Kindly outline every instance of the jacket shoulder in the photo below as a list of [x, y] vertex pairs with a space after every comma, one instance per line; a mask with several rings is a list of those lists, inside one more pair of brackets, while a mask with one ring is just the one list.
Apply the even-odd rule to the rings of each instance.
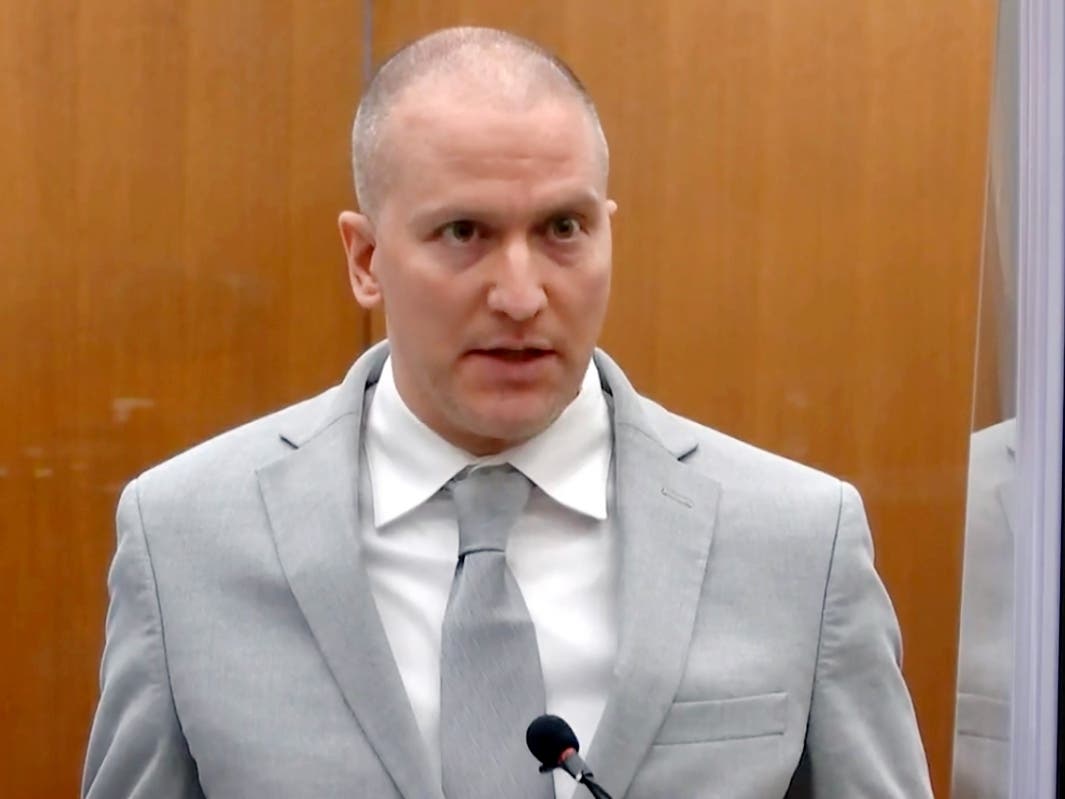
[[761, 448], [668, 410], [658, 403], [646, 397], [640, 397], [643, 408], [650, 425], [664, 442], [673, 442], [673, 447], [682, 461], [698, 469], [722, 484], [731, 486], [746, 485], [758, 487], [797, 487], [803, 490], [826, 490], [838, 497], [841, 481], [836, 477], [807, 465]]

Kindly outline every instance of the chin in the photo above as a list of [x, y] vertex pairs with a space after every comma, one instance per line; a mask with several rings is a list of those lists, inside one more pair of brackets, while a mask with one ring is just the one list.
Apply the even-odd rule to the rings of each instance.
[[476, 436], [486, 441], [496, 442], [496, 449], [505, 449], [527, 441], [547, 429], [558, 417], [562, 409], [548, 409], [540, 408], [536, 412], [503, 414], [495, 413], [476, 414], [466, 427]]
[[484, 437], [514, 443], [519, 443], [534, 437], [545, 430], [554, 421], [554, 417], [546, 417], [538, 416], [534, 418], [514, 418], [483, 420], [479, 427], [479, 431]]

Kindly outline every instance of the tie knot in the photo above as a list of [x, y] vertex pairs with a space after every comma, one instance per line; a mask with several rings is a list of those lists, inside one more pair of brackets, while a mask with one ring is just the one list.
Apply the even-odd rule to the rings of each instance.
[[529, 480], [519, 471], [508, 464], [464, 471], [450, 481], [448, 487], [456, 506], [459, 530], [459, 557], [473, 551], [486, 550], [505, 551], [507, 539], [511, 529], [527, 503], [531, 487]]

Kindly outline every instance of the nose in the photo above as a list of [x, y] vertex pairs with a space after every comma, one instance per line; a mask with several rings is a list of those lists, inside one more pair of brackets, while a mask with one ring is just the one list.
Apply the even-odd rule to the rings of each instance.
[[546, 306], [547, 298], [538, 270], [526, 241], [515, 241], [507, 244], [500, 252], [500, 256], [488, 294], [488, 305], [491, 311], [503, 314], [518, 322], [531, 320]]

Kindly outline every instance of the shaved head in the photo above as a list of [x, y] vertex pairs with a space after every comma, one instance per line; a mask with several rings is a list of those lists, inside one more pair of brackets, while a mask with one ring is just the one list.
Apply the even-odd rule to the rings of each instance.
[[375, 217], [390, 183], [391, 165], [395, 156], [390, 127], [393, 111], [403, 103], [431, 100], [453, 104], [489, 103], [496, 107], [526, 109], [546, 99], [572, 99], [584, 108], [597, 137], [604, 182], [609, 168], [609, 151], [595, 105], [581, 81], [562, 60], [538, 44], [505, 31], [476, 27], [455, 27], [434, 32], [403, 47], [377, 69], [360, 102], [352, 132], [352, 153], [356, 195], [361, 209], [368, 217]]
[[360, 211], [342, 211], [338, 220], [353, 294], [363, 309], [383, 308], [394, 382], [405, 405], [421, 422], [450, 443], [478, 456], [504, 450], [543, 432], [578, 395], [606, 314], [612, 271], [612, 216], [618, 206], [608, 196], [608, 152], [595, 107], [579, 80], [565, 64], [538, 45], [500, 30], [456, 27], [434, 33], [403, 48], [380, 67], [367, 88], [356, 117], [353, 135], [354, 167]]

